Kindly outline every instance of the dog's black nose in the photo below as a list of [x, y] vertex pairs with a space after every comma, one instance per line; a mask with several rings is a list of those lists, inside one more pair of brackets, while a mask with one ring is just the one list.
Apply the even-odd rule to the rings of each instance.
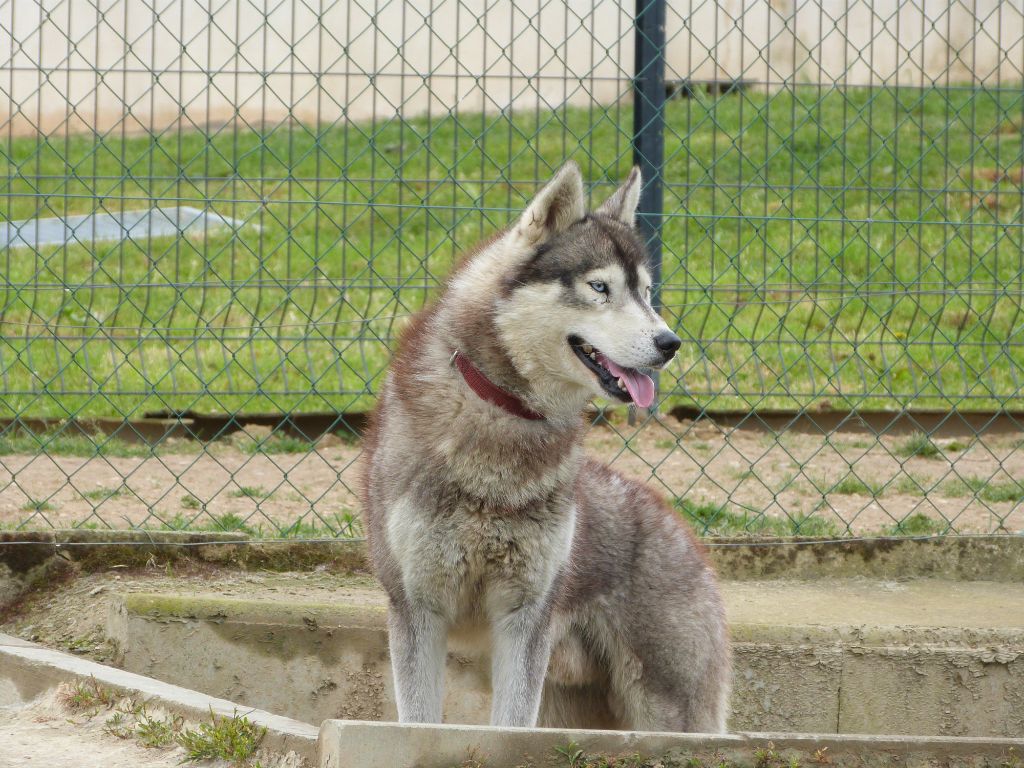
[[681, 346], [681, 340], [676, 334], [666, 330], [655, 336], [654, 341], [656, 346], [662, 353], [666, 361], [670, 359]]

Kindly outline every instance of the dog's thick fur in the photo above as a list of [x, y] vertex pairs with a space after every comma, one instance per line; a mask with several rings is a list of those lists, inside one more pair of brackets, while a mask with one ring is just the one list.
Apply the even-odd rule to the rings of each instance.
[[[646, 254], [632, 227], [640, 186], [638, 170], [596, 213], [586, 215], [580, 170], [570, 163], [532, 201], [516, 224], [486, 242], [455, 271], [438, 301], [414, 319], [402, 338], [366, 441], [364, 507], [373, 567], [389, 596], [390, 644], [399, 715], [402, 722], [441, 722], [447, 637], [455, 631], [481, 629], [492, 650], [493, 724], [713, 732], [724, 731], [730, 678], [729, 650], [722, 604], [713, 574], [691, 532], [653, 491], [581, 455], [582, 409], [593, 395], [615, 396], [567, 339], [583, 339], [620, 367], [659, 367], [680, 343], [650, 307]], [[455, 351], [545, 419], [527, 420], [485, 401], [471, 389], [451, 361]]]

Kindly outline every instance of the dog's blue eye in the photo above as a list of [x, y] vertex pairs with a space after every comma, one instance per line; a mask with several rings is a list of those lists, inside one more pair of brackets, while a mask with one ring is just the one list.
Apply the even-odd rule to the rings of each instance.
[[592, 281], [588, 283], [592, 289], [599, 293], [604, 294], [608, 293], [608, 289], [606, 284], [601, 281]]

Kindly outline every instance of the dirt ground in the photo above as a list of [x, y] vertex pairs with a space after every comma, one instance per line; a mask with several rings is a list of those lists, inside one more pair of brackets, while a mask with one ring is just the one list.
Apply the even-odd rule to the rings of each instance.
[[[0, 764], [7, 768], [56, 768], [60, 766], [74, 766], [78, 768], [177, 768], [185, 762], [186, 752], [179, 746], [148, 748], [133, 738], [122, 738], [107, 732], [107, 722], [115, 708], [99, 707], [82, 711], [68, 705], [67, 700], [71, 692], [65, 685], [24, 706], [0, 707]], [[293, 768], [299, 764], [294, 756], [282, 758], [261, 753], [260, 764], [269, 768]], [[202, 761], [204, 768], [228, 768], [234, 764], [221, 760]], [[151, 708], [148, 714], [161, 720], [166, 714]]]
[[61, 704], [58, 692], [52, 692], [24, 707], [0, 708], [0, 751], [3, 755], [2, 764], [11, 768], [37, 766], [76, 766], [80, 768], [173, 768], [181, 762], [184, 752], [180, 747], [163, 750], [145, 748], [131, 740], [121, 739], [103, 732], [104, 717], [78, 717]]
[[[693, 506], [724, 504], [730, 515], [755, 517], [761, 513], [782, 520], [812, 515], [831, 522], [836, 533], [879, 533], [911, 515], [921, 515], [959, 532], [1024, 531], [1024, 495], [1019, 484], [1024, 477], [1024, 453], [1019, 436], [934, 441], [935, 455], [906, 456], [906, 436], [883, 437], [855, 434], [816, 435], [796, 432], [777, 433], [721, 428], [707, 421], [694, 423], [664, 416], [641, 427], [629, 427], [623, 419], [608, 427], [593, 427], [585, 438], [588, 451], [628, 475], [650, 483]], [[251, 429], [247, 436], [210, 444], [180, 443], [152, 455], [133, 457], [96, 456], [91, 458], [19, 454], [0, 456], [0, 526], [39, 528], [76, 526], [122, 528], [143, 523], [158, 527], [165, 523], [207, 525], [224, 516], [265, 532], [299, 521], [316, 529], [341, 529], [356, 516], [359, 445], [332, 439], [301, 453], [255, 453], [243, 442], [267, 437]]]
[[[167, 564], [154, 561], [148, 568], [130, 571], [114, 565], [104, 572], [80, 574], [31, 593], [0, 617], [0, 633], [8, 634], [105, 663], [115, 661], [116, 649], [106, 637], [106, 622], [113, 596], [136, 592], [213, 592], [220, 595], [309, 597], [341, 593], [349, 601], [363, 594], [381, 599], [369, 576], [338, 576], [325, 573], [263, 574], [179, 563], [173, 570]], [[0, 706], [0, 765], [4, 768], [56, 768], [64, 765], [79, 768], [172, 768], [184, 764], [185, 752], [180, 747], [148, 748], [131, 739], [120, 739], [104, 729], [115, 707], [79, 711], [67, 705], [67, 692], [50, 692], [25, 706]], [[263, 768], [299, 768], [303, 762], [294, 755], [283, 756], [259, 752], [257, 757]], [[230, 762], [202, 761], [203, 768], [229, 768]], [[163, 716], [159, 709], [149, 708], [148, 713], [158, 720]]]

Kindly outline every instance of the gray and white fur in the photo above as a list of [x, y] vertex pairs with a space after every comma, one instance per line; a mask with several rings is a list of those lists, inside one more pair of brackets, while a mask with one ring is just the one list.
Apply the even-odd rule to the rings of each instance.
[[[680, 344], [650, 305], [646, 253], [632, 226], [641, 184], [638, 170], [595, 212], [586, 214], [581, 174], [573, 163], [563, 166], [512, 225], [481, 245], [456, 268], [438, 300], [414, 319], [404, 332], [366, 438], [363, 503], [373, 568], [389, 596], [390, 649], [401, 722], [441, 722], [448, 636], [459, 632], [489, 644], [492, 662], [493, 725], [723, 732], [730, 684], [730, 654], [722, 603], [713, 573], [691, 531], [654, 491], [582, 455], [582, 408], [596, 395], [628, 402], [632, 394], [607, 369], [609, 359], [622, 370], [661, 368]], [[489, 403], [472, 391], [451, 361], [456, 351], [544, 419], [530, 421]]]

